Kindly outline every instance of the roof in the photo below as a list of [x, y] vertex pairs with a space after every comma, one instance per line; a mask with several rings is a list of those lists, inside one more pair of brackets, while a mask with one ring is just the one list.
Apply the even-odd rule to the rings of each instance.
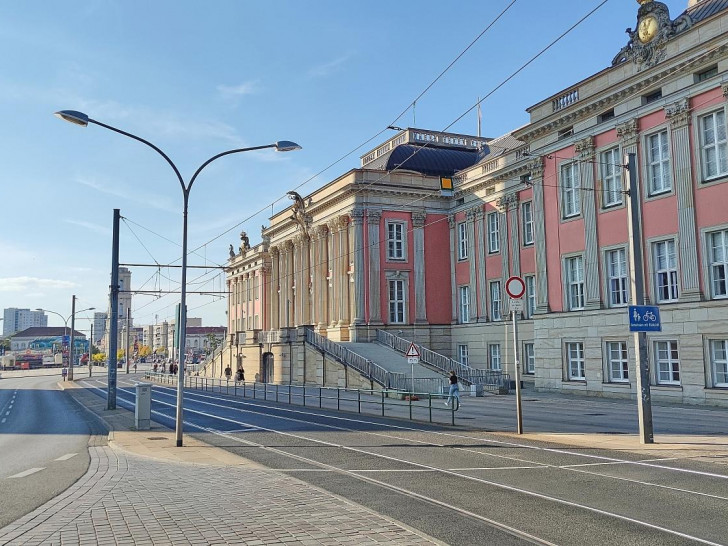
[[[25, 337], [57, 337], [65, 335], [70, 335], [70, 329], [65, 327], [31, 327], [13, 334], [10, 338]], [[74, 337], [85, 337], [85, 334], [74, 330]]]
[[479, 157], [478, 163], [486, 162], [508, 153], [524, 146], [525, 142], [519, 140], [512, 135], [512, 133], [507, 134], [502, 136], [488, 142], [488, 153]]
[[477, 161], [477, 151], [452, 149], [430, 146], [422, 146], [407, 144], [403, 144], [393, 148], [390, 152], [380, 157], [377, 161], [367, 165], [367, 168], [380, 169], [389, 171], [396, 170], [414, 171], [428, 176], [452, 176], [456, 172], [474, 165]]
[[694, 24], [706, 19], [724, 9], [728, 8], [728, 0], [702, 0], [697, 4], [687, 9], [685, 13], [689, 15]]

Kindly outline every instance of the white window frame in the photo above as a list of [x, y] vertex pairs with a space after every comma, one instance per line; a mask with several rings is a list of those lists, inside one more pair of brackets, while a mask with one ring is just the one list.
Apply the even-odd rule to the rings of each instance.
[[460, 323], [465, 324], [470, 322], [469, 308], [470, 306], [470, 289], [469, 285], [465, 285], [458, 288], [459, 304], [459, 311]]
[[385, 226], [387, 237], [387, 261], [406, 261], [407, 257], [406, 238], [406, 223], [399, 221], [386, 221]]
[[529, 374], [535, 374], [535, 344], [530, 342], [524, 344], [524, 373]]
[[584, 269], [584, 260], [582, 255], [577, 255], [564, 258], [564, 268], [566, 280], [566, 297], [567, 309], [570, 311], [585, 309], [585, 292]]
[[645, 142], [648, 188], [648, 196], [655, 196], [672, 191], [672, 177], [670, 159], [670, 154], [669, 135], [667, 129], [663, 129], [645, 137]]
[[[712, 386], [725, 388], [728, 387], [728, 339], [709, 339], [710, 364], [711, 368]], [[718, 353], [718, 346], [720, 348]]]
[[[698, 129], [699, 133], [702, 180], [708, 181], [726, 176], [728, 176], [728, 140], [726, 126], [726, 117], [724, 109], [720, 109], [698, 117]], [[706, 143], [706, 138], [708, 130], [713, 134], [712, 142]], [[714, 166], [714, 172], [708, 172], [709, 167], [712, 163]], [[709, 161], [709, 155], [713, 155], [713, 161]]]
[[608, 302], [610, 307], [621, 307], [629, 305], [629, 274], [627, 253], [625, 248], [614, 248], [605, 251], [605, 260]]
[[713, 299], [721, 299], [728, 298], [728, 230], [721, 230], [706, 233], [706, 239], [708, 267], [710, 282], [710, 290]]
[[534, 232], [533, 209], [533, 201], [526, 201], [521, 204], [522, 231], [523, 245], [526, 246], [534, 245]]
[[458, 260], [466, 260], [468, 257], [468, 245], [467, 222], [461, 222], [457, 224], [458, 248]]
[[680, 385], [681, 383], [679, 346], [677, 340], [656, 340], [653, 345], [654, 349], [654, 366], [656, 383], [664, 385]]
[[534, 316], [536, 308], [536, 294], [535, 275], [527, 275], [523, 276], [526, 289], [525, 295], [526, 303], [525, 310], [525, 314], [526, 318], [531, 318]]
[[489, 284], [490, 308], [490, 316], [492, 321], [502, 321], [502, 303], [500, 281], [496, 280], [497, 281], [490, 281]]
[[488, 251], [490, 254], [499, 252], [500, 248], [500, 239], [499, 212], [491, 212], [486, 215], [488, 238]]
[[[388, 279], [388, 315], [390, 324], [405, 324], [407, 316], [407, 282], [403, 279]], [[393, 286], [395, 291], [393, 297]]]
[[626, 341], [612, 340], [605, 343], [606, 360], [608, 369], [608, 374], [609, 382], [616, 383], [629, 383], [629, 370], [630, 362], [628, 356], [628, 347]]
[[578, 163], [574, 162], [561, 164], [560, 173], [562, 216], [565, 219], [572, 218], [581, 215], [580, 184]]
[[[652, 242], [652, 254], [654, 277], [654, 285], [655, 301], [659, 303], [668, 303], [678, 301], [680, 292], [679, 285], [679, 276], [677, 260], [677, 251], [674, 238], [665, 240]], [[665, 263], [661, 265], [661, 256], [664, 256]]]
[[600, 154], [600, 168], [602, 184], [603, 208], [608, 208], [618, 206], [623, 204], [622, 162], [619, 151], [619, 146], [605, 151]]
[[566, 356], [567, 376], [570, 381], [585, 381], [585, 369], [584, 346], [584, 342], [565, 342], [565, 348]]
[[493, 371], [502, 371], [501, 347], [499, 343], [495, 343], [491, 344], [488, 344], [488, 349], [489, 369]]
[[461, 364], [465, 366], [469, 366], [469, 348], [467, 344], [458, 344], [457, 349], [458, 360]]

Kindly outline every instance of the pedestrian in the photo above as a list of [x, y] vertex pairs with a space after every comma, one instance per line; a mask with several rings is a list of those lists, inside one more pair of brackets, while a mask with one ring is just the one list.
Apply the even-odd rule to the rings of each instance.
[[138, 372], [137, 371], [137, 365], [136, 360], [133, 365], [134, 373]]
[[68, 373], [68, 369], [65, 367], [63, 367], [62, 370], [62, 375], [63, 381], [66, 381]]
[[158, 365], [159, 364], [155, 363], [153, 369], [154, 373], [157, 373], [158, 369]]
[[224, 372], [226, 377], [227, 382], [228, 381], [231, 379], [232, 371], [229, 365], [225, 368]]
[[237, 369], [236, 376], [236, 380], [239, 382], [243, 382], [245, 381], [244, 372], [243, 368], [241, 367]]
[[460, 404], [459, 389], [457, 376], [456, 376], [455, 372], [451, 370], [449, 373], [449, 393], [445, 405], [448, 406], [453, 399], [457, 399], [456, 409]]

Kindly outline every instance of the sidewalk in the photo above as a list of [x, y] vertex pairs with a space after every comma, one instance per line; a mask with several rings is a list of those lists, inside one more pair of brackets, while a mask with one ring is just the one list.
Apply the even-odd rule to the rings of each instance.
[[106, 423], [110, 431], [108, 442], [101, 438], [92, 438], [90, 445], [91, 462], [87, 473], [66, 491], [29, 514], [0, 530], [0, 545], [113, 545], [144, 544], [167, 545], [238, 544], [258, 545], [271, 544], [442, 544], [436, 540], [387, 517], [277, 471], [269, 470], [251, 461], [185, 436], [185, 447], [176, 448], [174, 432], [153, 423], [150, 431], [135, 431], [133, 412], [122, 409], [108, 411], [104, 400], [71, 382], [58, 385]]

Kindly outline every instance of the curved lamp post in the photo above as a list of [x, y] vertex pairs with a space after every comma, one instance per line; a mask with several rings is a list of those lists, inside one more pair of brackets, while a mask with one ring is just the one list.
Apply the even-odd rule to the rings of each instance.
[[53, 114], [61, 119], [83, 127], [94, 124], [105, 128], [138, 141], [150, 147], [163, 157], [173, 170], [180, 184], [183, 195], [183, 225], [182, 248], [180, 314], [178, 349], [179, 362], [176, 413], [176, 445], [180, 448], [183, 444], [183, 414], [182, 405], [183, 397], [186, 330], [186, 280], [187, 258], [187, 223], [189, 194], [192, 186], [197, 177], [204, 168], [212, 162], [221, 157], [231, 154], [269, 148], [275, 148], [278, 152], [294, 151], [302, 148], [297, 143], [289, 141], [279, 141], [272, 144], [229, 150], [218, 154], [208, 159], [195, 171], [188, 184], [185, 183], [177, 167], [163, 151], [149, 141], [130, 133], [90, 118], [84, 113], [72, 110], [63, 110]]
[[72, 295], [72, 313], [67, 318], [57, 312], [46, 309], [39, 308], [35, 310], [53, 314], [59, 316], [64, 322], [64, 338], [67, 334], [68, 326], [68, 320], [72, 319], [71, 332], [69, 347], [69, 358], [68, 381], [73, 380], [73, 351], [74, 337], [73, 332], [75, 328], [75, 316], [79, 313], [96, 309], [93, 307], [76, 311], [75, 308], [76, 295]]

